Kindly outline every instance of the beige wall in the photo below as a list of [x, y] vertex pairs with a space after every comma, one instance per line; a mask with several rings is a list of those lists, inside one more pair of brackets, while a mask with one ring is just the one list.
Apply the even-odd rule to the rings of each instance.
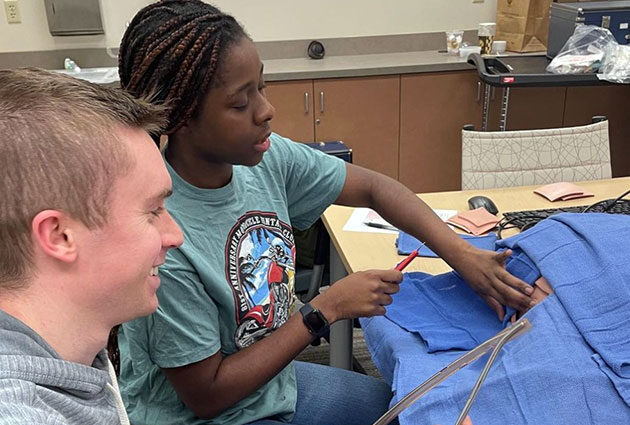
[[[297, 40], [302, 39], [402, 34], [441, 31], [447, 29], [474, 29], [479, 22], [494, 21], [496, 8], [496, 0], [487, 0], [483, 3], [472, 4], [472, 0], [321, 0], [316, 1], [292, 0], [214, 0], [214, 4], [237, 17], [255, 41]], [[52, 37], [48, 29], [43, 0], [19, 0], [22, 24], [7, 24], [3, 8], [0, 14], [0, 52], [13, 52], [98, 47], [117, 47], [124, 31], [125, 25], [141, 7], [152, 2], [151, 0], [101, 0], [101, 6], [105, 35], [93, 36]]]

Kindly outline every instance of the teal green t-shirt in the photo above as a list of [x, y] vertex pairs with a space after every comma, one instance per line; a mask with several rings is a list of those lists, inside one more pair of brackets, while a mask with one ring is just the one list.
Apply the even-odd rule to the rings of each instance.
[[291, 312], [294, 291], [295, 249], [291, 227], [308, 228], [339, 195], [345, 182], [345, 163], [339, 159], [273, 134], [270, 148], [260, 163], [254, 167], [234, 166], [231, 183], [219, 189], [201, 189], [184, 182], [167, 163], [173, 183], [173, 194], [165, 204], [184, 232], [184, 243], [180, 248], [169, 251], [165, 264], [160, 269], [161, 286], [158, 291], [159, 307], [152, 315], [124, 324], [120, 331], [121, 371], [120, 386], [131, 421], [134, 425], [211, 424], [242, 424], [275, 415], [290, 421], [296, 405], [296, 386], [293, 365], [289, 365], [265, 385], [212, 420], [198, 419], [181, 401], [160, 369], [180, 367], [203, 360], [219, 352], [227, 356], [265, 336], [286, 322]]

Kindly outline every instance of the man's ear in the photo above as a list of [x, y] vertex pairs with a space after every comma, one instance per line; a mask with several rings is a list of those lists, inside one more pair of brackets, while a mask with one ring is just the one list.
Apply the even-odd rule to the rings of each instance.
[[77, 256], [77, 245], [76, 236], [71, 225], [77, 222], [72, 220], [63, 212], [56, 210], [45, 210], [38, 213], [32, 220], [32, 226], [33, 238], [43, 252], [47, 255], [64, 262], [70, 263], [76, 260]]

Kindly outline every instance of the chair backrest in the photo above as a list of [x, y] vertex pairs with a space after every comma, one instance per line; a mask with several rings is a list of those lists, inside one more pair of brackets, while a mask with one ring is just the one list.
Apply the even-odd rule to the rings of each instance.
[[557, 182], [569, 182], [611, 178], [611, 167], [607, 120], [583, 126], [552, 129], [492, 132], [485, 132], [462, 130], [462, 190], [545, 184]]

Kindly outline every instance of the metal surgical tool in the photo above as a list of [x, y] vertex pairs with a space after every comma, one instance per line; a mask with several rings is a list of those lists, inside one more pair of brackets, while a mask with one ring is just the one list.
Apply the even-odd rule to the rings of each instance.
[[503, 346], [509, 341], [527, 332], [531, 329], [531, 324], [526, 318], [522, 318], [503, 330], [496, 335], [460, 357], [436, 373], [404, 397], [372, 425], [387, 425], [405, 409], [427, 393], [433, 388], [461, 369], [473, 362], [491, 350], [490, 356], [480, 374], [455, 424], [460, 425], [467, 415], [478, 392], [498, 354]]

